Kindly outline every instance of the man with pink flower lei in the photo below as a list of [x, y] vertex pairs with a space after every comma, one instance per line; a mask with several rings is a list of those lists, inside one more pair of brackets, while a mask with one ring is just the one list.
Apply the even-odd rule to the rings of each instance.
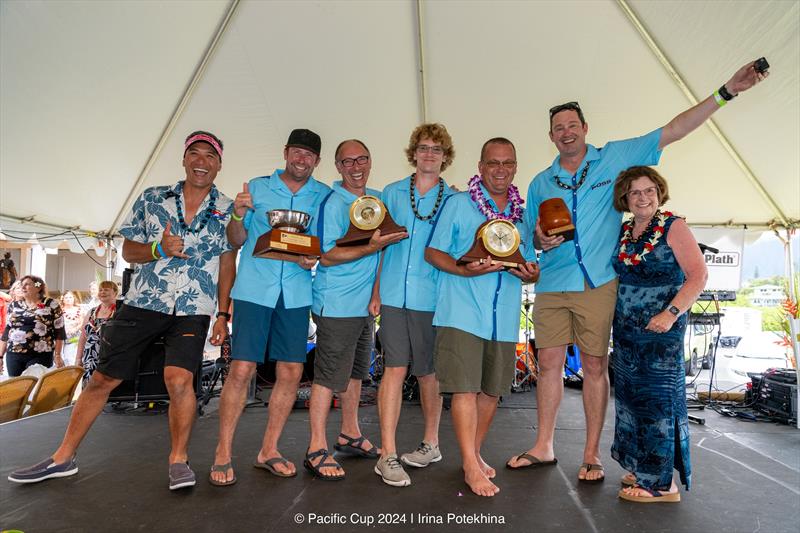
[[[611, 142], [599, 149], [585, 142], [589, 127], [577, 102], [570, 102], [550, 108], [550, 138], [559, 152], [552, 165], [538, 174], [528, 189], [526, 221], [534, 231], [533, 239], [537, 249], [543, 250], [540, 260], [542, 277], [536, 288], [534, 308], [534, 327], [538, 351], [539, 373], [537, 384], [537, 438], [532, 448], [510, 459], [506, 465], [510, 468], [535, 468], [556, 464], [553, 442], [556, 418], [563, 393], [563, 373], [566, 345], [575, 344], [580, 349], [583, 372], [583, 402], [586, 419], [586, 439], [583, 460], [578, 472], [578, 482], [599, 483], [605, 478], [600, 458], [599, 443], [609, 395], [608, 366], [608, 349], [618, 282], [611, 262], [618, 257], [620, 227], [622, 214], [613, 208], [613, 183], [620, 172], [632, 166], [657, 166], [664, 147], [683, 138], [701, 125], [720, 107], [767, 76], [755, 70], [755, 61], [742, 66], [720, 89], [700, 103], [676, 116], [665, 126], [640, 137]], [[562, 198], [568, 207], [575, 227], [574, 239], [565, 242], [562, 236], [547, 236], [541, 230], [538, 218], [540, 202], [555, 197]]]
[[[493, 496], [501, 490], [491, 481], [497, 472], [482, 459], [481, 447], [496, 411], [498, 397], [508, 392], [513, 378], [521, 296], [521, 281], [534, 282], [538, 277], [538, 266], [532, 261], [534, 251], [527, 226], [523, 220], [523, 201], [516, 187], [512, 185], [517, 166], [515, 147], [508, 139], [497, 137], [484, 143], [478, 165], [479, 173], [469, 181], [469, 191], [451, 196], [444, 205], [425, 252], [425, 259], [441, 271], [436, 308], [433, 323], [437, 327], [434, 360], [441, 393], [452, 394], [452, 415], [466, 483], [474, 493], [483, 496]], [[513, 222], [521, 236], [519, 249], [527, 263], [507, 270], [500, 264], [493, 264], [491, 257], [461, 265], [457, 261], [473, 247], [477, 230], [485, 221], [501, 219]]]

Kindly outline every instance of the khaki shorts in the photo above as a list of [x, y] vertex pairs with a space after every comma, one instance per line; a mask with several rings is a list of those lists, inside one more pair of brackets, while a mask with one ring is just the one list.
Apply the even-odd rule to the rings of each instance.
[[534, 303], [534, 330], [536, 347], [540, 349], [561, 346], [574, 343], [580, 348], [581, 355], [604, 356], [608, 355], [608, 348], [616, 301], [618, 281], [615, 279], [594, 289], [589, 288], [586, 284], [583, 292], [537, 293]]
[[435, 369], [441, 393], [473, 393], [482, 392], [491, 396], [500, 396], [509, 392], [513, 380], [515, 368], [515, 343], [486, 340], [459, 329], [439, 326], [436, 330], [436, 340], [434, 354]]

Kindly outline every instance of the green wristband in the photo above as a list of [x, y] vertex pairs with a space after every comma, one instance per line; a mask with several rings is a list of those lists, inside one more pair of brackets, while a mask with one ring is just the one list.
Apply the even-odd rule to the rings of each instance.
[[151, 246], [151, 254], [154, 260], [157, 260], [161, 258], [157, 255], [156, 248], [158, 244], [158, 241], [153, 241], [153, 242]]

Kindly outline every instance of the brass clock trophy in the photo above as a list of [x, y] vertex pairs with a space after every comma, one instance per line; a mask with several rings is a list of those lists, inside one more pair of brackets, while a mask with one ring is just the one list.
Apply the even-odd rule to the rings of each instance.
[[526, 262], [519, 250], [519, 246], [521, 241], [519, 231], [513, 223], [502, 219], [495, 219], [483, 223], [476, 231], [474, 244], [470, 250], [456, 262], [460, 265], [476, 261], [485, 262], [490, 255], [493, 264], [500, 264], [507, 268], [517, 268]]
[[321, 251], [318, 237], [306, 234], [311, 216], [305, 212], [282, 209], [277, 209], [267, 212], [267, 218], [272, 229], [259, 237], [254, 248], [253, 255], [256, 257], [297, 262], [299, 256], [320, 257]]
[[540, 203], [539, 212], [540, 226], [544, 234], [551, 237], [556, 236], [563, 236], [566, 241], [573, 240], [575, 227], [573, 223], [567, 206], [563, 199], [559, 198], [551, 198]]
[[369, 241], [376, 229], [380, 229], [382, 235], [405, 232], [406, 228], [395, 223], [382, 201], [377, 196], [365, 195], [358, 198], [352, 203], [349, 211], [350, 225], [346, 234], [335, 242], [337, 246], [347, 246], [362, 245]]

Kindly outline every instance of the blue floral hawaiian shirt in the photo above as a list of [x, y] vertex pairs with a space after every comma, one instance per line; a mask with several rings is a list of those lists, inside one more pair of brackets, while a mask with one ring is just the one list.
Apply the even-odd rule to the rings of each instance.
[[[225, 230], [234, 203], [214, 186], [201, 205], [188, 228], [182, 228], [179, 219], [179, 210], [183, 211], [183, 180], [172, 186], [157, 186], [146, 189], [135, 202], [132, 210], [119, 231], [126, 239], [140, 243], [149, 243], [161, 239], [167, 223], [171, 221], [171, 232], [184, 238], [184, 252], [189, 258], [170, 257], [132, 266], [135, 270], [125, 300], [125, 304], [145, 309], [174, 315], [212, 315], [216, 312], [217, 289], [220, 254], [233, 250], [226, 236]], [[205, 227], [196, 232], [205, 221]]]

